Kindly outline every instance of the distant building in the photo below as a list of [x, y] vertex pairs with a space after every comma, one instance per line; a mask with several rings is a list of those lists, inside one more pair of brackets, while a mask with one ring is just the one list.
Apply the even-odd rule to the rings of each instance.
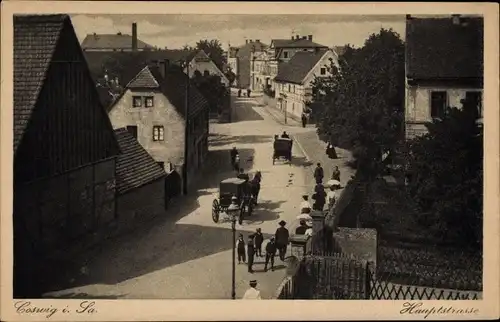
[[324, 77], [331, 75], [330, 68], [332, 62], [338, 65], [338, 58], [332, 49], [325, 48], [319, 48], [312, 51], [301, 51], [295, 52], [293, 57], [287, 62], [280, 67], [278, 74], [274, 79], [277, 102], [279, 109], [291, 117], [300, 118], [305, 109], [307, 102], [311, 100], [312, 96], [312, 83], [316, 77]]
[[115, 129], [115, 133], [121, 152], [118, 158], [116, 168], [116, 184], [117, 198], [116, 207], [122, 221], [131, 224], [138, 221], [144, 221], [150, 219], [156, 215], [164, 213], [167, 204], [166, 187], [165, 178], [167, 174], [164, 169], [163, 163], [156, 162], [129, 132], [126, 128]]
[[137, 38], [137, 24], [133, 22], [132, 27], [132, 36], [127, 34], [118, 33], [116, 34], [88, 34], [81, 44], [82, 49], [85, 51], [133, 51], [154, 50], [155, 47], [146, 43], [142, 41]]
[[[244, 89], [251, 88], [252, 60], [253, 56], [264, 51], [268, 46], [262, 42], [258, 39], [254, 41], [250, 39], [250, 40], [247, 39], [244, 45], [230, 52], [228, 62], [236, 76], [236, 86]], [[233, 54], [235, 57], [231, 57]]]
[[446, 107], [450, 106], [460, 108], [462, 99], [471, 99], [477, 102], [477, 117], [482, 124], [483, 110], [483, 75], [484, 71], [483, 54], [483, 19], [474, 17], [462, 17], [457, 15], [449, 18], [419, 18], [407, 16], [406, 23], [406, 96], [405, 109], [406, 137], [411, 138], [426, 133], [425, 123], [429, 122], [444, 115]]
[[237, 78], [238, 72], [238, 58], [237, 56], [238, 48], [229, 46], [229, 50], [226, 53], [227, 65], [232, 72], [236, 75], [234, 82], [229, 85], [233, 86], [237, 86], [238, 80], [238, 76]]
[[24, 15], [14, 16], [14, 96], [13, 104], [14, 194], [14, 296], [37, 295], [32, 293], [41, 282], [37, 265], [51, 253], [64, 250], [82, 238], [105, 226], [115, 218], [115, 180], [116, 160], [120, 151], [109, 118], [101, 104], [69, 16], [59, 14], [55, 15]]
[[[126, 69], [128, 78], [122, 78], [124, 90], [109, 108], [108, 113], [114, 128], [127, 128], [156, 162], [161, 162], [166, 166], [171, 167], [181, 174], [185, 164], [184, 157], [185, 126], [187, 118], [189, 129], [189, 150], [187, 170], [191, 179], [197, 171], [208, 154], [208, 130], [209, 108], [208, 103], [194, 86], [189, 86], [189, 116], [185, 112], [187, 86], [189, 79], [179, 66], [171, 64], [168, 60], [156, 63], [146, 62], [136, 62]], [[173, 169], [165, 169], [169, 172]]]

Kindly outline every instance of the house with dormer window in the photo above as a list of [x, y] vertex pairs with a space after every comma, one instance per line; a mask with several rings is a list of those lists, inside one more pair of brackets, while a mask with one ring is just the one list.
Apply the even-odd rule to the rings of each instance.
[[[167, 172], [174, 170], [180, 174], [186, 163], [184, 159], [185, 126], [188, 126], [188, 155], [187, 164], [189, 181], [201, 166], [208, 153], [208, 132], [209, 106], [207, 101], [193, 85], [188, 86], [189, 82], [188, 77], [179, 66], [171, 64], [167, 60], [157, 64], [147, 63], [134, 65], [129, 71], [129, 75], [136, 74], [128, 80], [122, 93], [108, 109], [108, 114], [114, 129], [125, 128], [153, 158], [158, 164], [162, 165]], [[188, 112], [186, 115], [186, 95], [188, 99]]]

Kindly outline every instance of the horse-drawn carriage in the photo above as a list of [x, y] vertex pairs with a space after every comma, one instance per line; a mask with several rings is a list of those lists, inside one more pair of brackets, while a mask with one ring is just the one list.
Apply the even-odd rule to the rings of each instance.
[[225, 213], [229, 215], [227, 212], [230, 205], [232, 197], [235, 196], [239, 207], [238, 222], [241, 225], [243, 221], [245, 214], [251, 215], [253, 210], [252, 194], [251, 193], [250, 184], [247, 180], [236, 178], [229, 178], [220, 182], [219, 193], [219, 198], [213, 200], [212, 211], [212, 218], [214, 222], [218, 222], [220, 213]]
[[291, 163], [292, 157], [292, 143], [293, 143], [292, 139], [288, 138], [276, 138], [274, 141], [273, 166], [274, 165], [276, 160], [284, 159], [284, 160], [289, 162], [290, 163]]

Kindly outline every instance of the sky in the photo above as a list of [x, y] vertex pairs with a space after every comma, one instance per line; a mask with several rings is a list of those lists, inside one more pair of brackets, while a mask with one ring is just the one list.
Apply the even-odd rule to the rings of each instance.
[[240, 14], [228, 15], [173, 14], [165, 15], [70, 15], [78, 37], [81, 43], [87, 34], [113, 34], [118, 32], [131, 35], [131, 26], [133, 22], [137, 22], [138, 38], [148, 44], [162, 48], [166, 47], [172, 49], [181, 48], [185, 45], [194, 46], [200, 39], [218, 39], [226, 50], [228, 45], [235, 46], [240, 46], [245, 43], [245, 39], [258, 40], [269, 45], [271, 39], [284, 38], [290, 38], [293, 33], [301, 35], [313, 35], [313, 41], [328, 46], [342, 46], [348, 44], [358, 47], [363, 45], [365, 41], [372, 33], [376, 33], [382, 28], [392, 28], [404, 41], [405, 15], [296, 15], [244, 15]]

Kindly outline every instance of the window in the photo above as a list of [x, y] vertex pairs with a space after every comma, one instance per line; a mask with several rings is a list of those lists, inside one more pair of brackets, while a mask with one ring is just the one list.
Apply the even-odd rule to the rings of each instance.
[[320, 70], [320, 74], [323, 75], [327, 74], [326, 73], [326, 68], [321, 68]]
[[289, 83], [288, 88], [288, 92], [291, 92], [291, 86]]
[[158, 165], [163, 169], [165, 169], [164, 164], [164, 162], [157, 162]]
[[154, 105], [154, 97], [150, 96], [151, 97], [146, 97], [145, 100], [145, 107], [153, 107]]
[[205, 76], [209, 76], [210, 74], [211, 73], [207, 70], [204, 70], [203, 75]]
[[288, 57], [288, 52], [286, 51], [285, 50], [283, 54], [285, 59], [289, 58]]
[[162, 126], [153, 126], [153, 141], [164, 141], [164, 127]]
[[142, 97], [140, 96], [133, 96], [133, 107], [142, 107]]
[[466, 101], [470, 101], [476, 107], [475, 116], [477, 118], [482, 118], [483, 116], [482, 96], [482, 94], [483, 93], [474, 91], [475, 92], [466, 92], [466, 98], [465, 96]]
[[447, 103], [447, 95], [446, 91], [434, 91], [436, 92], [431, 92], [431, 117], [434, 118], [442, 118], [444, 115], [446, 109]]
[[137, 139], [138, 133], [138, 127], [136, 126], [127, 126], [126, 128], [129, 133], [136, 139]]

